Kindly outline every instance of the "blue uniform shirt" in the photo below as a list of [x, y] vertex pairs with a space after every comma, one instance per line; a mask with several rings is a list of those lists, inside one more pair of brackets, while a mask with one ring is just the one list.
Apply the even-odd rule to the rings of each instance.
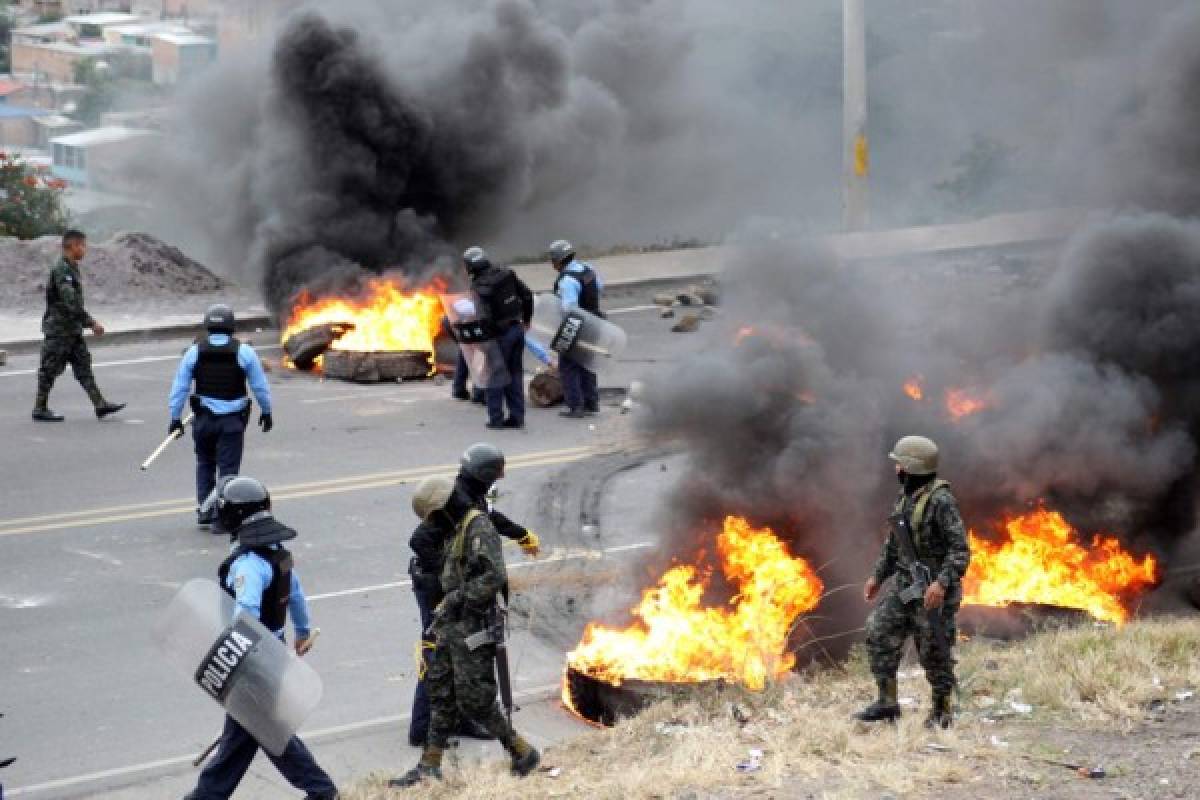
[[[250, 345], [242, 343], [238, 352], [238, 362], [246, 375], [247, 382], [263, 413], [272, 414], [272, 403], [269, 385], [259, 357]], [[197, 345], [192, 345], [185, 353], [174, 380], [169, 399], [171, 420], [180, 420], [193, 380], [193, 376], [199, 353]], [[245, 397], [230, 401], [200, 396], [201, 404], [216, 416], [240, 412], [247, 407], [250, 399]], [[209, 334], [208, 341], [212, 346], [228, 345], [231, 336], [219, 333]]]
[[[263, 594], [272, 581], [273, 573], [271, 564], [253, 552], [243, 554], [233, 562], [226, 580], [227, 587], [235, 591], [236, 610], [242, 611], [260, 620]], [[291, 575], [291, 582], [289, 602], [289, 612], [297, 639], [306, 639], [310, 634], [310, 622], [307, 603], [297, 573], [293, 568]], [[284, 630], [273, 632], [282, 638]]]
[[[562, 280], [558, 284], [558, 293], [561, 303], [561, 307], [564, 312], [578, 308], [580, 296], [582, 292], [582, 282], [573, 276], [583, 274], [586, 268], [591, 268], [589, 264], [577, 260], [573, 260], [564, 268]], [[597, 272], [595, 278], [598, 291], [604, 290], [603, 282]]]

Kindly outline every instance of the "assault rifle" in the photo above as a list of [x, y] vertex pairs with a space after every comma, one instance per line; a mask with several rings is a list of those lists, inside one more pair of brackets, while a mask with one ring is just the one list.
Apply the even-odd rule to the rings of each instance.
[[507, 653], [506, 632], [507, 608], [502, 596], [498, 595], [492, 608], [487, 612], [485, 625], [483, 629], [466, 637], [464, 641], [468, 649], [472, 651], [490, 644], [495, 645], [495, 664], [502, 705], [505, 711], [509, 730], [512, 731], [512, 715], [515, 707], [513, 697], [510, 669]]
[[[907, 563], [906, 568], [911, 579], [911, 585], [897, 594], [902, 603], [906, 604], [919, 600], [923, 604], [926, 591], [934, 581], [931, 571], [917, 556], [909, 518], [907, 514], [902, 511], [892, 515], [889, 519], [897, 542]], [[941, 606], [927, 611], [928, 620], [935, 645], [942, 654], [950, 648], [946, 639]]]

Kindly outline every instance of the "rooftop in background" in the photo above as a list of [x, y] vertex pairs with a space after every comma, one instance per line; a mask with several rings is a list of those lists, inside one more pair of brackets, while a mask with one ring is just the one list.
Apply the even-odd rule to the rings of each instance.
[[142, 18], [133, 14], [114, 12], [101, 12], [99, 13], [75, 15], [66, 17], [63, 21], [72, 26], [100, 26], [105, 27], [115, 25], [143, 23]]
[[0, 104], [0, 119], [9, 119], [33, 117], [45, 116], [54, 114], [55, 112], [45, 109], [16, 106], [5, 104]]
[[193, 33], [188, 27], [179, 23], [167, 21], [163, 22], [145, 22], [134, 24], [117, 25], [108, 27], [105, 32], [111, 31], [123, 36], [148, 36], [174, 33], [181, 34]]
[[52, 37], [58, 35], [65, 35], [71, 32], [71, 27], [61, 21], [57, 21], [14, 28], [11, 33], [18, 36], [41, 37]]
[[179, 46], [199, 45], [210, 46], [216, 44], [213, 39], [192, 32], [182, 33], [168, 33], [155, 33], [152, 38], [170, 43]]
[[155, 135], [153, 131], [116, 126], [109, 126], [75, 133], [53, 138], [51, 143], [71, 147], [86, 147], [117, 142], [139, 137]]

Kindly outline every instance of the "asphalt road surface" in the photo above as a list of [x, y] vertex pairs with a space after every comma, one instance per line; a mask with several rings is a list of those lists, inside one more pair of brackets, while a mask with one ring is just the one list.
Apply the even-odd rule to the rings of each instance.
[[[571, 623], [539, 630], [548, 610], [588, 582], [605, 584], [590, 595], [616, 608], [630, 604], [630, 586], [605, 576], [654, 551], [651, 512], [668, 478], [659, 468], [602, 456], [630, 425], [611, 395], [602, 415], [584, 422], [560, 419], [555, 410], [530, 410], [525, 431], [486, 432], [482, 408], [449, 399], [449, 386], [432, 382], [359, 386], [276, 370], [271, 373], [277, 428], [268, 435], [250, 427], [242, 472], [261, 478], [273, 491], [277, 516], [301, 532], [292, 548], [321, 638], [310, 659], [325, 684], [323, 701], [302, 730], [320, 761], [342, 783], [376, 770], [404, 770], [417, 758], [405, 741], [414, 678], [413, 645], [418, 637], [417, 611], [407, 582], [408, 536], [415, 524], [408, 493], [420, 477], [451, 472], [465, 446], [486, 438], [504, 447], [511, 465], [499, 506], [518, 520], [552, 520], [552, 528], [539, 530], [548, 554], [532, 563], [514, 547], [507, 550], [526, 613], [514, 623], [513, 663], [520, 702], [517, 726], [542, 743], [570, 735], [581, 726], [556, 704], [564, 653], [579, 632]], [[195, 577], [211, 577], [228, 550], [228, 541], [195, 528], [191, 437], [171, 447], [148, 473], [137, 467], [167, 431], [166, 395], [184, 340], [93, 349], [99, 382], [109, 399], [130, 403], [123, 413], [99, 423], [69, 372], [58, 382], [50, 402], [68, 421], [54, 426], [30, 422], [36, 356], [15, 356], [0, 372], [3, 504], [0, 510], [0, 757], [17, 755], [17, 763], [0, 774], [7, 797], [161, 798], [183, 796], [195, 779], [190, 760], [220, 732], [220, 709], [162, 659], [150, 639], [153, 625], [181, 584]], [[649, 290], [628, 291], [609, 300], [632, 345], [602, 386], [620, 386], [675, 359], [699, 342], [695, 336], [674, 335], [648, 304]], [[240, 795], [267, 798], [296, 796], [262, 757], [256, 761]], [[595, 498], [570, 500], [571, 488], [592, 474], [620, 479], [592, 482]], [[468, 757], [499, 758], [496, 745], [463, 746]], [[278, 356], [269, 331], [251, 338], [269, 359]]]

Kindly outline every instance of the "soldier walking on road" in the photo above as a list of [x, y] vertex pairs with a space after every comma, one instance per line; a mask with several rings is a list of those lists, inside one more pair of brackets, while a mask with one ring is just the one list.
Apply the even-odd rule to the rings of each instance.
[[[312, 644], [307, 602], [293, 565], [292, 554], [281, 544], [297, 536], [296, 531], [278, 522], [271, 512], [271, 500], [266, 488], [253, 478], [241, 475], [221, 484], [217, 500], [222, 527], [232, 533], [234, 550], [218, 569], [219, 584], [236, 599], [236, 613], [244, 613], [259, 620], [282, 641], [289, 613], [295, 630], [295, 652], [301, 656], [307, 654]], [[200, 776], [196, 787], [184, 800], [226, 800], [232, 796], [261, 746], [232, 716], [227, 716], [216, 754]], [[305, 800], [338, 800], [338, 792], [330, 777], [317, 763], [302, 741], [293, 735], [280, 757], [269, 756], [272, 762], [292, 786], [306, 792]]]
[[498, 688], [496, 671], [497, 643], [493, 640], [473, 646], [467, 642], [490, 627], [490, 619], [507, 593], [507, 576], [500, 537], [485, 508], [487, 489], [504, 475], [504, 455], [492, 445], [481, 443], [472, 446], [464, 453], [455, 487], [443, 509], [454, 526], [454, 535], [448, 546], [440, 582], [444, 597], [435, 611], [431, 628], [436, 641], [426, 679], [432, 702], [432, 720], [426, 745], [418, 764], [405, 775], [390, 782], [389, 787], [406, 787], [441, 778], [441, 760], [450, 735], [461, 718], [476, 721], [500, 742], [510, 756], [512, 773], [525, 777], [540, 764], [540, 754], [511, 727], [496, 702]]
[[65, 418], [48, 408], [49, 395], [56, 380], [69, 363], [76, 379], [85, 390], [94, 407], [97, 418], [102, 419], [123, 409], [126, 405], [111, 403], [105, 399], [96, 382], [92, 369], [91, 355], [83, 336], [84, 328], [91, 328], [95, 336], [102, 336], [106, 329], [86, 311], [80, 264], [87, 252], [86, 235], [76, 230], [68, 230], [62, 237], [62, 259], [51, 268], [46, 285], [46, 308], [42, 323], [43, 341], [38, 377], [37, 395], [32, 413], [33, 421], [58, 422]]
[[[214, 522], [213, 510], [201, 510], [219, 478], [239, 473], [243, 453], [245, 429], [250, 417], [249, 385], [261, 409], [259, 424], [265, 434], [273, 429], [272, 400], [269, 385], [260, 360], [253, 348], [233, 337], [235, 326], [234, 312], [229, 306], [218, 304], [209, 308], [205, 315], [206, 336], [188, 348], [178, 368], [169, 397], [169, 433], [183, 432], [182, 418], [185, 402], [189, 402], [195, 415], [193, 429], [196, 459], [197, 523], [204, 528]], [[188, 397], [194, 381], [195, 393]]]
[[[864, 598], [870, 603], [889, 576], [895, 579], [868, 619], [866, 644], [870, 667], [879, 689], [876, 701], [854, 716], [863, 721], [891, 721], [901, 716], [897, 696], [897, 671], [906, 640], [911, 635], [915, 641], [920, 662], [932, 689], [932, 707], [925, 726], [948, 728], [953, 722], [954, 661], [951, 649], [956, 639], [955, 617], [962, 600], [961, 580], [969, 565], [970, 553], [962, 518], [948, 482], [937, 479], [938, 449], [934, 442], [918, 435], [900, 438], [890, 454], [902, 487], [894, 507], [894, 524], [872, 574], [864, 586]], [[922, 575], [930, 578], [923, 595], [906, 602], [903, 596]]]
[[[408, 738], [411, 746], [419, 747], [427, 744], [431, 718], [431, 700], [425, 675], [429, 667], [429, 653], [436, 643], [431, 628], [435, 609], [444, 597], [441, 582], [447, 544], [454, 538], [455, 528], [444, 508], [455, 490], [455, 482], [445, 477], [432, 477], [424, 480], [415, 488], [412, 500], [413, 511], [421, 521], [411, 536], [409, 543], [414, 555], [410, 562], [409, 571], [423, 631], [419, 678], [414, 698]], [[528, 556], [536, 557], [540, 550], [540, 540], [536, 533], [513, 522], [500, 512], [492, 510], [489, 515], [499, 534], [517, 542]], [[474, 720], [460, 719], [456, 731], [459, 736], [483, 739], [494, 737]]]

